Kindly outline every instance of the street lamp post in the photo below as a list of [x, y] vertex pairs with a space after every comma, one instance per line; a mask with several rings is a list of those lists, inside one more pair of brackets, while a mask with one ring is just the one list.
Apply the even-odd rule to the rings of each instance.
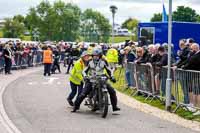
[[37, 38], [39, 38], [40, 31], [39, 33], [38, 28], [34, 28], [32, 32], [34, 39], [34, 41], [37, 41]]
[[172, 83], [171, 74], [171, 52], [172, 36], [172, 0], [169, 0], [169, 13], [168, 28], [168, 70], [167, 74], [166, 87], [166, 109], [167, 111], [171, 111], [171, 87]]
[[112, 13], [113, 24], [112, 25], [112, 44], [114, 44], [114, 30], [115, 20], [114, 22], [116, 12], [118, 8], [116, 6], [112, 5], [111, 7], [110, 5], [110, 10]]

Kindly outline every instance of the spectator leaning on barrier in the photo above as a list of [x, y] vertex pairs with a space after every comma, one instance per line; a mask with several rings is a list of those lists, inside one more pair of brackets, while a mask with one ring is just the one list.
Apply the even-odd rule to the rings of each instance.
[[[163, 77], [162, 75], [162, 78], [161, 77], [161, 71], [162, 67], [167, 65], [168, 63], [168, 54], [166, 52], [165, 48], [162, 46], [161, 45], [158, 49], [158, 52], [160, 56], [160, 60], [159, 61], [155, 63], [155, 67], [157, 74], [156, 72], [155, 79], [156, 93], [159, 93], [160, 91], [160, 81], [162, 82], [161, 87], [162, 95], [165, 96], [165, 89], [166, 81], [165, 81], [167, 77]], [[166, 73], [164, 74], [163, 75], [165, 76], [168, 74]]]
[[3, 52], [3, 56], [5, 61], [5, 74], [11, 74], [12, 60], [12, 51], [9, 44], [7, 44], [6, 43], [5, 48]]
[[[146, 62], [153, 64], [155, 63], [159, 60], [158, 55], [160, 54], [156, 54], [156, 50], [155, 45], [152, 44], [148, 46], [148, 61]], [[160, 56], [159, 55], [159, 57], [160, 57]]]
[[161, 46], [161, 47], [158, 48], [158, 52], [160, 56], [161, 56], [160, 61], [159, 60], [156, 64], [156, 66], [161, 66], [159, 67], [166, 66], [168, 63], [168, 55], [165, 50], [165, 48]]
[[43, 51], [43, 56], [44, 70], [44, 75], [45, 77], [47, 73], [49, 77], [51, 74], [50, 70], [51, 72], [51, 66], [53, 62], [53, 54], [51, 48], [51, 46], [49, 46], [46, 48], [47, 49]]
[[136, 53], [135, 55], [133, 48], [132, 50], [130, 46], [128, 46], [124, 48], [125, 59], [126, 69], [126, 79], [128, 84], [128, 88], [134, 87], [134, 82], [133, 84], [134, 80], [133, 77], [134, 79], [134, 77], [130, 75], [134, 75], [133, 74], [134, 69], [130, 69], [133, 67], [130, 67], [134, 65], [129, 63], [134, 63], [134, 62], [136, 58]]
[[195, 43], [191, 45], [192, 56], [190, 58], [187, 63], [188, 64], [186, 64], [181, 68], [186, 69], [200, 71], [200, 66], [199, 68], [200, 61], [200, 57], [199, 44]]
[[[179, 58], [179, 60], [174, 64], [173, 65], [173, 69], [176, 70], [176, 68], [182, 68], [182, 65], [183, 67], [186, 63], [187, 65], [189, 54], [190, 56], [190, 49], [188, 45], [187, 46], [186, 41], [185, 39], [181, 39], [179, 42], [179, 45], [180, 49], [177, 53], [177, 54]], [[190, 88], [189, 90], [188, 83], [186, 83], [186, 78], [188, 77], [185, 77], [185, 72], [181, 71], [180, 70], [178, 77], [180, 81], [181, 88], [183, 92], [184, 98], [184, 104], [189, 104], [191, 100], [188, 100], [192, 98], [189, 98], [189, 95], [192, 96], [192, 92]], [[189, 108], [189, 110], [193, 110], [191, 109]]]
[[[181, 68], [185, 69], [190, 70], [200, 71], [200, 66], [199, 68], [200, 60], [200, 51], [199, 44], [195, 43], [191, 45], [191, 47], [192, 55], [188, 61], [188, 63]], [[190, 87], [193, 87], [188, 89], [190, 89], [190, 103], [195, 106], [198, 107], [200, 107], [200, 87], [199, 78], [200, 77], [192, 75], [192, 80], [190, 84]], [[200, 113], [199, 111], [195, 113], [195, 115], [199, 115]]]
[[148, 55], [146, 49], [145, 51], [143, 47], [137, 47], [136, 49], [137, 59], [136, 57], [135, 63], [139, 64], [144, 63], [146, 63], [148, 60]]
[[187, 62], [188, 57], [190, 52], [190, 50], [186, 43], [186, 41], [187, 40], [183, 39], [181, 41], [180, 39], [179, 45], [180, 49], [177, 53], [177, 54], [179, 57], [180, 58], [177, 63], [173, 64], [176, 66], [178, 67], [176, 68], [181, 68], [181, 66], [185, 65]]

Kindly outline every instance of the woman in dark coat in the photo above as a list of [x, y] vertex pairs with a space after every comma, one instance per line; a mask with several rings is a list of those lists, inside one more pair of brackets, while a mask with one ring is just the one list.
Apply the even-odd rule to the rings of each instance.
[[10, 70], [11, 72], [12, 60], [12, 52], [8, 43], [7, 45], [6, 43], [5, 48], [3, 52], [3, 56], [5, 60], [5, 74], [11, 74]]

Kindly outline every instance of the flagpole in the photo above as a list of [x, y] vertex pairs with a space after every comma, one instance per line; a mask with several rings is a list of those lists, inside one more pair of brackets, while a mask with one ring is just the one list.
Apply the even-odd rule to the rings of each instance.
[[167, 74], [166, 87], [166, 109], [167, 111], [171, 111], [171, 87], [172, 83], [171, 74], [171, 52], [172, 36], [172, 0], [169, 0], [169, 13], [168, 28], [168, 70]]
[[[162, 11], [163, 11], [164, 5], [164, 0], [161, 0], [162, 4]], [[162, 13], [162, 21], [163, 23], [165, 19], [164, 18], [163, 12]]]

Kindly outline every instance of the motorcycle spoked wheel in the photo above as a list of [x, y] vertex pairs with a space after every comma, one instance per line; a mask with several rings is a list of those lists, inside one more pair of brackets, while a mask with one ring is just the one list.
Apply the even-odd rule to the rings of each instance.
[[108, 101], [108, 96], [107, 92], [103, 92], [105, 93], [102, 93], [102, 101], [100, 103], [100, 110], [102, 118], [106, 118], [106, 117], [108, 113], [108, 104], [109, 106]]

